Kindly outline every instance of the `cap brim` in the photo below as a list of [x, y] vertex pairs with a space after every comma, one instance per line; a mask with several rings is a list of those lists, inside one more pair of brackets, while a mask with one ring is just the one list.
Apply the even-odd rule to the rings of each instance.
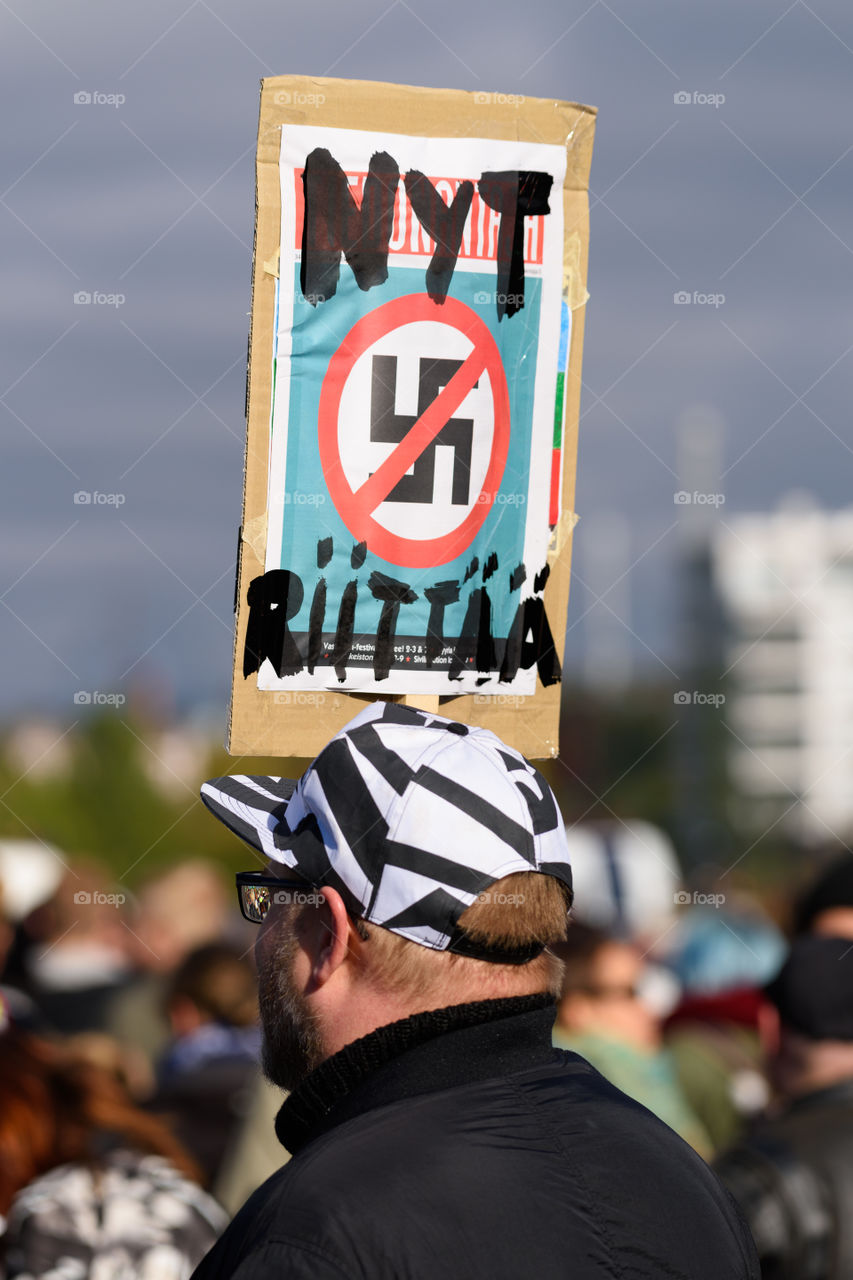
[[203, 783], [200, 791], [202, 800], [211, 813], [248, 845], [266, 856], [276, 857], [277, 848], [274, 833], [281, 823], [288, 804], [297, 786], [297, 780], [276, 777], [236, 775], [215, 778]]

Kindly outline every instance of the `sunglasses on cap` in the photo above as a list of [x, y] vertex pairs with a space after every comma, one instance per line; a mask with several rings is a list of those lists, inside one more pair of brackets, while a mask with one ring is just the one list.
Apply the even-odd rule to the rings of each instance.
[[317, 905], [323, 901], [322, 892], [303, 879], [289, 879], [252, 871], [237, 873], [236, 882], [241, 913], [246, 920], [258, 924], [262, 923], [272, 905]]

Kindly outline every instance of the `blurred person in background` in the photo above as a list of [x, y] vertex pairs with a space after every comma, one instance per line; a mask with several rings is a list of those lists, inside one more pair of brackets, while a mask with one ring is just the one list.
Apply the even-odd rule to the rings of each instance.
[[158, 1086], [149, 1108], [162, 1116], [202, 1168], [207, 1187], [216, 1179], [226, 1147], [234, 1140], [236, 1129], [248, 1110], [253, 1087], [259, 1074], [260, 1035], [256, 977], [252, 960], [233, 945], [217, 941], [191, 951], [169, 980], [166, 1006], [173, 1037], [157, 1067]]
[[663, 1025], [665, 1041], [673, 1059], [681, 1089], [711, 1137], [715, 1151], [734, 1143], [751, 1119], [763, 1110], [771, 1096], [764, 1063], [762, 1024], [766, 1002], [762, 989], [783, 963], [786, 950], [783, 936], [750, 895], [713, 892], [717, 877], [708, 876], [706, 890], [683, 894], [688, 901], [667, 941], [667, 958], [682, 987], [682, 999]]
[[605, 932], [573, 923], [566, 941], [555, 945], [554, 952], [565, 964], [552, 1042], [558, 1047], [575, 1051], [592, 1063], [610, 1082], [648, 1108], [707, 1158], [712, 1151], [709, 1137], [680, 1091], [673, 1064], [662, 1045], [661, 1023], [643, 999], [644, 960], [638, 948], [628, 941], [608, 936]]
[[766, 1105], [770, 1090], [764, 1072], [760, 1022], [764, 1001], [760, 990], [781, 964], [785, 951], [784, 938], [757, 903], [744, 894], [719, 894], [722, 868], [711, 864], [694, 870], [687, 889], [672, 842], [663, 831], [649, 823], [631, 820], [575, 824], [566, 831], [576, 873], [576, 920], [633, 943], [646, 959], [643, 971], [643, 1002], [663, 1024], [663, 1036], [682, 1097], [706, 1134], [704, 1148], [720, 1149], [734, 1141], [750, 1118]]
[[29, 985], [26, 969], [26, 959], [31, 946], [27, 926], [30, 917], [54, 895], [62, 879], [64, 864], [60, 851], [46, 842], [37, 840], [0, 839], [0, 1002], [9, 1017], [19, 1026], [26, 1024], [36, 1029], [40, 1022], [40, 1014], [27, 989]]
[[192, 951], [167, 983], [167, 1012], [174, 1037], [159, 1061], [159, 1086], [149, 1106], [172, 1124], [205, 1173], [205, 1184], [230, 1214], [235, 1214], [256, 1188], [290, 1158], [275, 1136], [274, 1120], [286, 1095], [263, 1076], [259, 1066], [260, 1035], [256, 971], [249, 953], [228, 943], [212, 943]]
[[575, 903], [572, 914], [573, 921], [634, 943], [645, 957], [643, 976], [644, 1000], [661, 1019], [677, 1005], [681, 992], [680, 984], [668, 966], [658, 958], [658, 949], [677, 922], [683, 883], [675, 849], [668, 835], [656, 825], [637, 819], [581, 822], [567, 826], [566, 833], [575, 880]]
[[809, 933], [853, 939], [853, 854], [846, 847], [843, 852], [832, 860], [799, 896], [794, 907], [794, 931], [796, 935]]
[[766, 992], [776, 1014], [775, 1033], [770, 1044], [770, 1072], [779, 1097], [775, 1108], [738, 1144], [720, 1157], [714, 1167], [744, 1211], [760, 1255], [763, 1280], [849, 1280], [853, 1273], [853, 942], [848, 938], [804, 936], [794, 940], [787, 961]]
[[275, 1172], [290, 1160], [290, 1154], [279, 1141], [275, 1129], [275, 1120], [287, 1096], [285, 1092], [260, 1073], [255, 1079], [243, 1118], [232, 1131], [231, 1138], [222, 1158], [216, 1179], [211, 1189], [215, 1197], [231, 1216], [235, 1215], [252, 1194]]
[[[141, 885], [135, 893], [132, 912], [128, 923], [127, 940], [134, 972], [132, 980], [117, 993], [110, 1006], [107, 1017], [107, 1030], [121, 1042], [145, 1054], [153, 1078], [157, 1062], [168, 1046], [172, 1033], [166, 1010], [170, 975], [196, 947], [228, 937], [232, 911], [220, 871], [212, 862], [196, 857], [153, 876]], [[187, 902], [192, 902], [192, 910], [187, 910]]]
[[575, 883], [574, 919], [614, 936], [629, 937], [642, 944], [643, 950], [674, 923], [678, 891], [682, 888], [682, 876], [672, 841], [662, 829], [648, 822], [630, 818], [625, 820], [579, 822], [567, 826], [566, 833]]
[[51, 897], [31, 911], [23, 923], [28, 945], [22, 958], [23, 976], [28, 991], [48, 1027], [68, 1035], [84, 1031], [102, 1031], [106, 1025], [108, 1008], [115, 995], [129, 980], [131, 970], [127, 944], [128, 933], [122, 921], [127, 895], [113, 884], [108, 870], [95, 860], [78, 859], [67, 867]]
[[101, 1280], [126, 1280], [132, 1276], [145, 1276], [147, 1280], [184, 1280], [226, 1223], [226, 1216], [213, 1199], [196, 1186], [196, 1166], [160, 1121], [135, 1107], [116, 1074], [70, 1048], [10, 1027], [0, 1038], [0, 1212], [2, 1271], [7, 1280], [36, 1276], [46, 1280], [81, 1280], [92, 1275]]
[[6, 1029], [12, 1016], [12, 1006], [21, 1000], [20, 1008], [25, 1017], [29, 1016], [31, 1003], [25, 995], [14, 987], [9, 986], [5, 981], [7, 970], [7, 959], [14, 942], [14, 930], [5, 910], [5, 894], [2, 879], [0, 879], [0, 978], [4, 979], [0, 983], [0, 1032]]

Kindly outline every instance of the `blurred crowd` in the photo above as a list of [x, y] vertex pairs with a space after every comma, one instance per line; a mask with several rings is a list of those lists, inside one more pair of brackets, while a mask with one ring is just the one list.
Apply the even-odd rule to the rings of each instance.
[[764, 1280], [846, 1280], [853, 1275], [853, 853], [845, 847], [825, 850], [805, 869], [802, 884], [775, 901], [774, 920], [756, 896], [734, 889], [726, 871], [709, 868], [685, 885], [673, 849], [662, 833], [644, 823], [614, 824], [569, 833], [576, 889], [575, 924], [560, 951], [565, 967], [554, 1037], [555, 1044], [582, 1054], [618, 1087], [658, 1115], [709, 1161], [740, 1205], [755, 1239]]
[[142, 1278], [165, 1280], [188, 1276], [247, 1196], [288, 1157], [274, 1135], [273, 1118], [283, 1096], [262, 1078], [252, 929], [236, 911], [234, 891], [218, 868], [200, 859], [188, 860], [140, 884], [134, 895], [117, 890], [105, 869], [91, 862], [62, 860], [36, 843], [0, 842], [0, 1221], [3, 1276]]
[[[35, 842], [0, 843], [0, 1275], [68, 1280], [138, 1276], [154, 1280], [187, 1277], [248, 1195], [287, 1158], [272, 1125], [283, 1095], [262, 1079], [252, 930], [239, 915], [233, 888], [216, 867], [200, 859], [187, 860], [122, 893], [93, 861], [69, 863]], [[713, 1164], [745, 1212], [760, 1252], [763, 1276], [804, 1280], [853, 1275], [853, 909], [853, 853], [843, 848], [819, 862], [772, 920], [756, 897], [721, 888], [718, 874], [686, 884], [664, 834], [644, 823], [575, 827], [569, 832], [577, 895], [568, 941], [557, 948], [564, 970], [553, 1043], [583, 1055], [610, 1081], [651, 1110]]]

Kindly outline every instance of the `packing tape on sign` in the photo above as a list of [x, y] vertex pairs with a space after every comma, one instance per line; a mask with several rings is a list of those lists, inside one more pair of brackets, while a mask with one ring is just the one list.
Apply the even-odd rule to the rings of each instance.
[[266, 542], [267, 538], [267, 511], [245, 522], [242, 531], [242, 541], [249, 546], [260, 564], [264, 564]]
[[563, 295], [566, 300], [570, 310], [574, 311], [585, 304], [590, 295], [582, 283], [583, 278], [581, 270], [581, 240], [578, 232], [574, 232], [566, 238], [564, 249], [564, 266]]
[[263, 263], [263, 269], [265, 273], [278, 279], [280, 274], [280, 246], [276, 251], [274, 257]]
[[579, 514], [573, 511], [562, 511], [558, 521], [552, 532], [547, 553], [547, 559], [549, 563], [560, 555], [561, 550], [572, 533], [580, 518]]

